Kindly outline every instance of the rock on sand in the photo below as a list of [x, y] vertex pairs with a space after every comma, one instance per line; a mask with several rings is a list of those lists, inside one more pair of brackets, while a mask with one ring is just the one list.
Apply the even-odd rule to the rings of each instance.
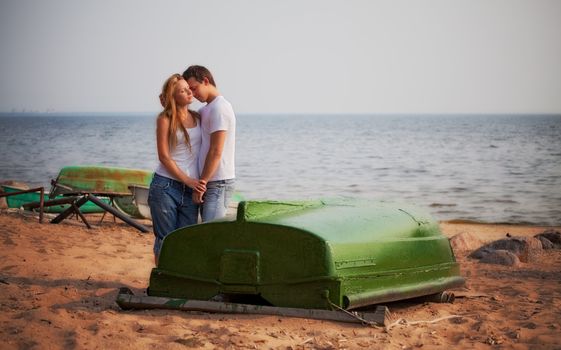
[[482, 246], [483, 241], [475, 235], [471, 233], [466, 232], [462, 232], [457, 234], [450, 238], [450, 243], [455, 253], [456, 252], [463, 252], [472, 251]]
[[516, 256], [520, 262], [528, 262], [535, 261], [541, 253], [543, 249], [542, 243], [539, 239], [532, 237], [509, 237], [509, 238], [498, 240], [485, 245], [476, 250], [468, 256], [471, 258], [478, 259], [482, 262], [510, 265], [511, 266], [516, 264], [516, 261], [512, 261], [512, 258], [507, 256], [504, 252], [496, 253], [499, 251], [504, 251], [509, 252]]
[[557, 231], [553, 230], [547, 230], [543, 232], [534, 236], [535, 238], [539, 239], [542, 243], [544, 249], [561, 249], [561, 233]]

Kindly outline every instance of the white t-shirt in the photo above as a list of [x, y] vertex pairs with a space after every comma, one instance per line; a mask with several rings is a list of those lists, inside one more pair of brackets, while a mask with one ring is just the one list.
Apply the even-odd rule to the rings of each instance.
[[202, 107], [199, 111], [201, 117], [202, 137], [201, 151], [199, 159], [199, 168], [201, 172], [203, 171], [206, 157], [210, 147], [210, 140], [212, 132], [221, 131], [226, 131], [227, 133], [221, 160], [218, 168], [209, 181], [226, 180], [235, 178], [235, 138], [236, 118], [231, 104], [222, 96], [217, 96], [213, 101]]
[[[176, 137], [177, 135], [177, 142], [176, 147], [170, 150], [171, 156], [181, 170], [190, 177], [195, 179], [199, 179], [200, 173], [198, 164], [202, 139], [202, 132], [199, 120], [194, 128], [188, 128], [186, 129], [189, 135], [191, 148], [187, 145], [184, 133], [181, 129], [177, 130]], [[155, 173], [179, 181], [179, 180], [169, 173], [164, 165], [160, 161]]]

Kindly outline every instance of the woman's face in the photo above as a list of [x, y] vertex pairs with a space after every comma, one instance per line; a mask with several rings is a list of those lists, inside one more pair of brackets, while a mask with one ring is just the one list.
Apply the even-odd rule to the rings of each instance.
[[189, 87], [189, 86], [185, 80], [181, 79], [177, 83], [175, 87], [174, 96], [175, 101], [178, 106], [185, 106], [191, 104], [193, 100], [193, 94]]

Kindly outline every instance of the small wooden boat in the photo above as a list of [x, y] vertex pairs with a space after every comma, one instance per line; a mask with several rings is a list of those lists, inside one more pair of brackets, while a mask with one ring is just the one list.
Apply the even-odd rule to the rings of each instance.
[[256, 297], [273, 306], [318, 309], [330, 309], [335, 306], [346, 309], [429, 295], [437, 295], [449, 289], [463, 285], [464, 280], [460, 275], [459, 267], [448, 240], [439, 230], [438, 223], [422, 210], [406, 205], [358, 200], [290, 202], [255, 201], [240, 202], [235, 219], [227, 219], [181, 228], [171, 233], [164, 239], [157, 266], [151, 272], [148, 296], [208, 300], [218, 295]]
[[[40, 192], [32, 192], [5, 197], [9, 208], [22, 208], [25, 204], [36, 203], [40, 201]], [[104, 211], [103, 209], [93, 203], [89, 202], [80, 207], [80, 211], [83, 213], [100, 213]], [[71, 204], [62, 204], [60, 205], [56, 205], [44, 207], [44, 212], [53, 213], [60, 213], [67, 209]], [[7, 185], [2, 185], [2, 188], [5, 193], [19, 192], [25, 189]], [[46, 201], [50, 199], [60, 199], [64, 198], [61, 194], [52, 198], [49, 193], [44, 193], [44, 200]], [[103, 202], [109, 204], [110, 200], [107, 198], [101, 198]]]
[[110, 194], [116, 196], [132, 196], [127, 186], [136, 185], [140, 185], [149, 186], [153, 176], [153, 172], [145, 170], [114, 167], [96, 166], [68, 166], [62, 168], [53, 184], [51, 191], [52, 195], [76, 193]]
[[50, 195], [90, 193], [96, 195], [107, 196], [112, 198], [116, 208], [132, 217], [141, 218], [145, 217], [139, 211], [138, 207], [133, 201], [133, 197], [128, 186], [136, 185], [148, 187], [152, 179], [153, 175], [152, 171], [116, 167], [94, 166], [68, 166], [61, 169], [56, 180], [53, 181]]
[[150, 208], [148, 202], [149, 186], [133, 185], [129, 186], [129, 188], [132, 193], [133, 197], [133, 201], [137, 208], [139, 213], [143, 218], [151, 220], [151, 215]]

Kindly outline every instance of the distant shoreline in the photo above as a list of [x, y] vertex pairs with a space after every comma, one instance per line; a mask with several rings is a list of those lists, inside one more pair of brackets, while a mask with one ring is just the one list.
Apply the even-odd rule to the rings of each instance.
[[0, 118], [9, 117], [76, 117], [85, 116], [104, 117], [127, 116], [151, 116], [156, 114], [159, 112], [156, 111], [152, 112], [17, 112], [13, 113], [9, 112], [0, 112]]
[[[248, 113], [237, 113], [238, 116], [249, 117], [253, 116], [268, 117], [280, 116], [285, 117], [314, 116], [352, 116], [375, 117], [449, 117], [453, 118], [458, 117], [504, 117], [508, 118], [513, 117], [552, 117], [561, 118], [561, 113], [495, 113], [398, 113], [328, 113], [314, 112], [306, 113], [302, 112], [280, 113], [267, 113], [252, 112]], [[85, 116], [104, 117], [127, 116], [153, 116], [160, 112], [154, 109], [154, 111], [122, 112], [30, 112], [0, 112], [0, 118], [9, 117], [74, 117]]]

